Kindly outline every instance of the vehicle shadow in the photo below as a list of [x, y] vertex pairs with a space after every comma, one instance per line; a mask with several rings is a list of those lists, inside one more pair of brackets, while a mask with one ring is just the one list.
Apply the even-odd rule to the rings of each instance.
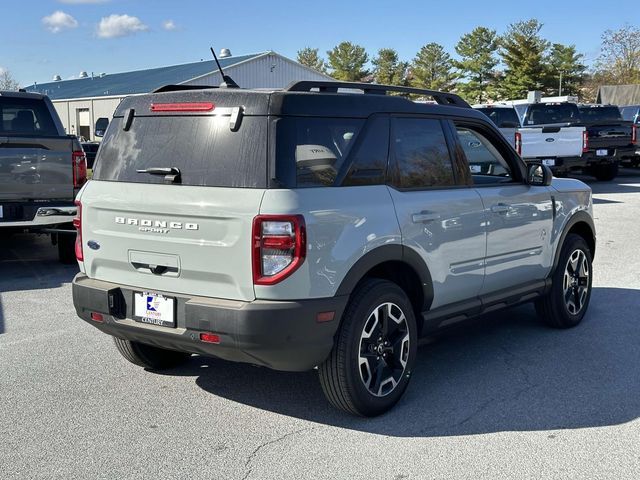
[[[621, 169], [619, 174], [613, 181], [596, 181], [593, 177], [585, 175], [577, 175], [574, 177], [589, 185], [595, 195], [602, 194], [633, 193], [640, 192], [640, 169]], [[593, 203], [609, 203], [613, 200], [602, 200], [599, 202], [597, 198]]]
[[58, 262], [56, 247], [51, 245], [49, 238], [43, 235], [23, 234], [16, 234], [0, 237], [0, 293], [14, 291], [54, 288], [70, 282], [78, 271], [78, 264], [68, 265], [63, 265]]
[[420, 349], [414, 375], [405, 396], [395, 408], [381, 417], [370, 419], [357, 418], [333, 409], [324, 398], [315, 371], [300, 373], [285, 373], [203, 357], [195, 357], [185, 366], [168, 371], [166, 375], [195, 376], [197, 384], [207, 392], [252, 407], [327, 425], [390, 436], [409, 437], [467, 435], [508, 431], [545, 431], [614, 425], [634, 420], [640, 416], [640, 326], [636, 312], [640, 304], [640, 290], [609, 288], [594, 288], [589, 312], [580, 327], [568, 330], [554, 330], [540, 324], [530, 304], [479, 319], [471, 325], [436, 337], [434, 341]]

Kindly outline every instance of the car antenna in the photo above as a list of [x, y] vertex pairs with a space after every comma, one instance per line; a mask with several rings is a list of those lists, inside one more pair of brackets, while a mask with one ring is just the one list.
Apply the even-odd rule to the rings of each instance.
[[217, 65], [219, 71], [222, 77], [223, 81], [220, 85], [221, 88], [240, 88], [238, 84], [229, 76], [224, 74], [224, 72], [220, 64], [213, 48], [214, 47], [210, 47], [211, 52], [214, 58]]

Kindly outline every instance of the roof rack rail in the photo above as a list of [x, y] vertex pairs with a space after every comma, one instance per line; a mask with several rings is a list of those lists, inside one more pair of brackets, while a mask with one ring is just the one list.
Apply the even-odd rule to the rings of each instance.
[[372, 94], [385, 95], [389, 92], [393, 92], [431, 96], [438, 104], [454, 106], [465, 108], [470, 108], [469, 104], [459, 96], [455, 94], [432, 90], [409, 87], [375, 84], [352, 82], [314, 81], [297, 81], [288, 85], [284, 90], [291, 92], [310, 92], [317, 87], [319, 92], [325, 92], [336, 93], [340, 88], [361, 90], [366, 94]]
[[175, 91], [196, 90], [201, 89], [205, 89], [218, 88], [217, 86], [195, 85], [175, 85], [171, 84], [169, 85], [165, 85], [154, 90], [150, 93], [158, 93]]

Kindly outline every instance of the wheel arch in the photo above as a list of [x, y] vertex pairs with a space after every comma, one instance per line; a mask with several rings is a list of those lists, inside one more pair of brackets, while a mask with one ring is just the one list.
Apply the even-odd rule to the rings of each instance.
[[572, 216], [567, 222], [559, 239], [554, 257], [552, 272], [553, 273], [557, 267], [559, 262], [561, 250], [566, 238], [570, 234], [576, 234], [584, 238], [589, 247], [592, 259], [595, 257], [596, 245], [596, 233], [594, 223], [592, 218], [586, 211], [579, 211]]

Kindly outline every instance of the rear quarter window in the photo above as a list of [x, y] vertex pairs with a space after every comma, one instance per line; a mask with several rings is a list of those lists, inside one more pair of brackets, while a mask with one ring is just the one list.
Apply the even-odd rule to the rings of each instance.
[[154, 167], [176, 167], [181, 171], [182, 185], [229, 187], [266, 188], [267, 180], [267, 118], [260, 116], [244, 116], [237, 132], [230, 130], [229, 117], [223, 116], [174, 116], [135, 117], [128, 131], [123, 130], [123, 117], [113, 118], [99, 149], [94, 179], [98, 180], [141, 183], [165, 183], [162, 176], [140, 173], [136, 171]]
[[7, 97], [0, 97], [0, 134], [11, 135], [29, 135], [52, 136], [58, 136], [59, 134], [48, 107], [44, 100], [33, 98]]

